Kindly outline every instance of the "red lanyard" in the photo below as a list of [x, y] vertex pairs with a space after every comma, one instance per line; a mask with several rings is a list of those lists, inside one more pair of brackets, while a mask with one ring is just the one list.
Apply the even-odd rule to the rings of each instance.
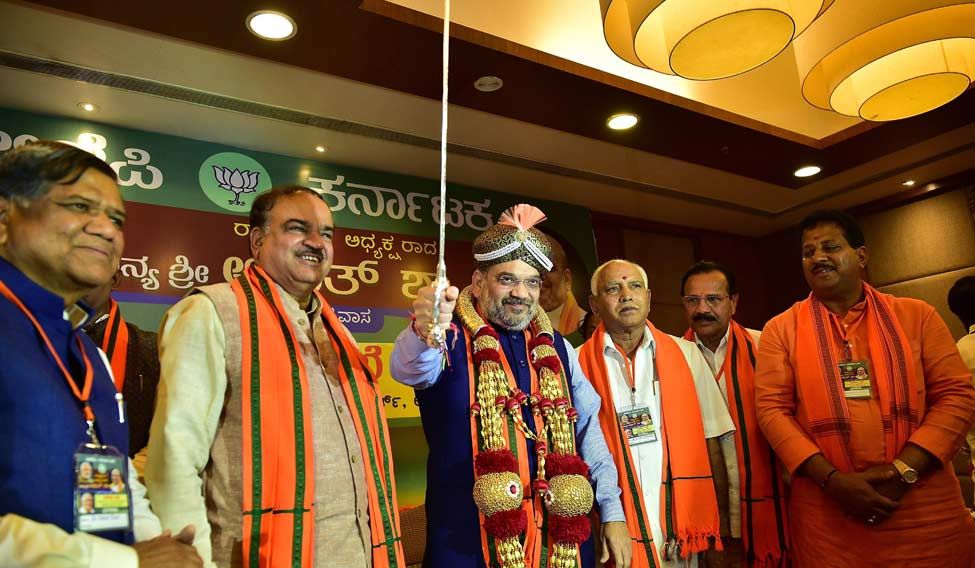
[[94, 443], [99, 444], [94, 431], [95, 416], [89, 402], [94, 376], [93, 367], [84, 349], [80, 336], [76, 336], [76, 340], [83, 359], [85, 370], [84, 384], [80, 390], [50, 340], [43, 328], [31, 312], [5, 283], [0, 280], [0, 293], [18, 307], [29, 319], [44, 342], [53, 358], [62, 372], [74, 396], [81, 402], [83, 414], [88, 425], [88, 433]]
[[616, 349], [623, 357], [626, 370], [626, 379], [631, 392], [631, 405], [635, 406], [636, 402], [636, 386], [635, 363], [635, 356], [631, 358], [630, 356], [626, 354], [620, 346], [614, 342], [614, 346]]

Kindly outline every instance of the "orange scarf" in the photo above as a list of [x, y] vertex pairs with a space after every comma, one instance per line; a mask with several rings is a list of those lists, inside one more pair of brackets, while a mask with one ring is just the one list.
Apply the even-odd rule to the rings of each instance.
[[[697, 394], [691, 373], [681, 349], [671, 337], [659, 331], [648, 321], [648, 325], [655, 342], [655, 367], [661, 370], [659, 379], [661, 408], [660, 441], [663, 445], [662, 484], [659, 520], [668, 543], [676, 543], [683, 558], [708, 549], [710, 539], [714, 539], [720, 550], [720, 521]], [[650, 519], [628, 441], [618, 418], [605, 361], [604, 326], [601, 322], [594, 334], [580, 349], [580, 365], [602, 400], [599, 416], [604, 437], [617, 466], [625, 517], [631, 537], [637, 544], [633, 549], [633, 568], [646, 568], [660, 565], [651, 532]]]
[[[853, 461], [850, 451], [850, 416], [839, 373], [838, 364], [844, 356], [843, 338], [829, 311], [813, 294], [800, 304], [797, 320], [796, 353], [796, 376], [803, 379], [796, 383], [797, 397], [803, 400], [807, 413], [807, 423], [803, 424], [804, 430], [814, 439], [826, 458], [843, 472], [853, 472]], [[896, 317], [889, 296], [864, 283], [863, 288], [866, 305], [865, 322], [868, 334], [869, 370], [879, 399], [884, 427], [885, 458], [888, 462], [894, 459], [923, 418], [923, 407], [916, 388], [920, 379], [916, 376], [910, 344]]]
[[563, 304], [557, 329], [563, 336], [569, 335], [579, 330], [582, 320], [585, 315], [585, 311], [580, 308], [571, 290], [567, 294], [565, 303]]
[[117, 303], [110, 298], [110, 306], [101, 348], [106, 354], [110, 362], [117, 391], [122, 392], [125, 379], [127, 356], [127, 349], [129, 338], [128, 328]]
[[[788, 526], [781, 478], [778, 474], [776, 459], [757, 422], [755, 406], [755, 347], [749, 332], [732, 319], [728, 339], [727, 353], [718, 377], [725, 376], [728, 408], [736, 429], [735, 440], [741, 496], [741, 530], [748, 566], [772, 567], [780, 566], [783, 558], [788, 558]], [[695, 338], [693, 330], [689, 328], [683, 338], [693, 342]]]
[[[242, 335], [243, 565], [253, 568], [288, 566], [313, 567], [314, 503], [314, 459], [307, 377], [297, 340], [275, 285], [261, 268], [252, 265], [231, 284], [238, 301]], [[405, 566], [401, 542], [388, 431], [379, 392], [361, 354], [345, 333], [334, 312], [321, 295], [316, 293], [325, 327], [339, 360], [339, 377], [352, 416], [365, 464], [372, 545], [372, 564], [377, 568]]]

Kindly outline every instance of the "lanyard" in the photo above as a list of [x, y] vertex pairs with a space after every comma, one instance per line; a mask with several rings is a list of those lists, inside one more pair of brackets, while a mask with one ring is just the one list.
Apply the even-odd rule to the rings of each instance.
[[852, 343], [848, 340], [846, 330], [842, 322], [836, 321], [839, 319], [833, 314], [829, 314], [829, 318], [831, 323], [831, 327], [834, 333], [835, 338], [838, 338], [842, 345], [844, 358], [842, 362], [847, 363], [853, 361], [852, 347]]
[[34, 326], [39, 335], [45, 344], [50, 354], [57, 364], [73, 394], [80, 402], [82, 406], [82, 411], [88, 427], [87, 432], [93, 444], [100, 445], [94, 428], [95, 416], [89, 402], [94, 376], [93, 367], [84, 349], [80, 336], [76, 334], [75, 338], [82, 356], [85, 370], [84, 386], [80, 389], [64, 364], [45, 331], [31, 312], [8, 286], [0, 280], [0, 293], [14, 304], [24, 313]]
[[635, 364], [635, 357], [628, 356], [619, 345], [614, 342], [615, 349], [623, 356], [625, 367], [625, 375], [624, 377], [630, 389], [631, 406], [636, 406], [636, 387]]

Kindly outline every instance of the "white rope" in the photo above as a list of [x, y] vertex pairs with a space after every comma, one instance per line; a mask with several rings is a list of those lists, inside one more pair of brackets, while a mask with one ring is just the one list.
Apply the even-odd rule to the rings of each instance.
[[450, 13], [450, 0], [444, 0], [442, 51], [442, 82], [441, 123], [440, 170], [440, 210], [439, 233], [439, 250], [437, 270], [437, 282], [435, 290], [433, 308], [433, 327], [427, 341], [444, 348], [446, 344], [445, 332], [437, 325], [439, 320], [440, 305], [447, 287], [447, 282], [445, 260], [445, 230], [446, 226], [445, 213], [448, 205], [446, 197], [446, 172], [447, 150], [448, 110], [449, 35]]

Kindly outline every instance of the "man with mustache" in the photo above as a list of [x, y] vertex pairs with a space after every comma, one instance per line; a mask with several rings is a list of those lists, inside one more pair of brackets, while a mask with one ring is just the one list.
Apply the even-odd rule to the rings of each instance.
[[225, 566], [368, 567], [379, 568], [404, 566], [387, 427], [380, 393], [352, 337], [317, 288], [332, 267], [334, 222], [328, 206], [316, 192], [298, 185], [274, 188], [256, 198], [251, 208], [249, 241], [253, 262], [232, 282], [201, 287], [168, 310], [160, 330], [161, 379], [156, 412], [150, 431], [146, 479], [164, 527], [178, 526], [190, 519], [200, 528], [194, 543], [207, 565]]
[[[735, 429], [705, 359], [691, 342], [662, 333], [648, 320], [650, 296], [644, 268], [622, 259], [601, 264], [592, 277], [590, 306], [602, 321], [591, 338], [582, 347], [579, 354], [581, 366], [601, 397], [600, 424], [616, 464], [629, 533], [633, 543], [633, 564], [635, 568], [697, 566], [699, 553], [721, 547], [720, 536], [728, 532], [719, 515], [718, 501], [727, 501], [726, 469], [718, 439]], [[625, 428], [623, 423], [641, 419], [648, 414], [650, 428]]]
[[[603, 523], [603, 563], [611, 557], [619, 568], [629, 567], [630, 545], [620, 505], [617, 475], [596, 418], [600, 402], [578, 365], [575, 352], [555, 329], [538, 302], [543, 273], [552, 268], [549, 241], [534, 225], [546, 218], [537, 208], [522, 204], [505, 211], [498, 223], [475, 238], [473, 251], [477, 266], [471, 285], [462, 292], [451, 286], [436, 312], [433, 286], [421, 290], [413, 304], [414, 322], [398, 336], [391, 360], [391, 374], [397, 381], [415, 387], [429, 451], [427, 470], [426, 512], [428, 524], [424, 566], [435, 568], [477, 568], [491, 566], [536, 568], [541, 565], [593, 567], [594, 557], [588, 541], [593, 494]], [[444, 346], [437, 345], [432, 332], [437, 325], [447, 333]]]
[[870, 257], [862, 231], [852, 218], [839, 211], [817, 211], [800, 224], [802, 267], [811, 295], [774, 318], [764, 327], [758, 352], [755, 381], [758, 422], [774, 450], [792, 476], [789, 510], [792, 564], [798, 568], [827, 565], [838, 568], [899, 565], [969, 568], [975, 565], [975, 524], [965, 507], [949, 463], [959, 448], [975, 415], [975, 388], [945, 324], [932, 307], [922, 301], [883, 294], [862, 280]]
[[788, 555], [787, 521], [785, 515], [784, 488], [770, 446], [758, 426], [754, 405], [755, 352], [759, 343], [760, 332], [743, 327], [733, 319], [739, 299], [734, 273], [720, 263], [700, 260], [681, 277], [681, 292], [689, 327], [683, 338], [695, 343], [703, 355], [719, 387], [735, 426], [735, 433], [721, 438], [721, 447], [728, 473], [728, 509], [720, 512], [729, 519], [730, 537], [724, 541], [727, 564], [734, 566], [778, 566]]

